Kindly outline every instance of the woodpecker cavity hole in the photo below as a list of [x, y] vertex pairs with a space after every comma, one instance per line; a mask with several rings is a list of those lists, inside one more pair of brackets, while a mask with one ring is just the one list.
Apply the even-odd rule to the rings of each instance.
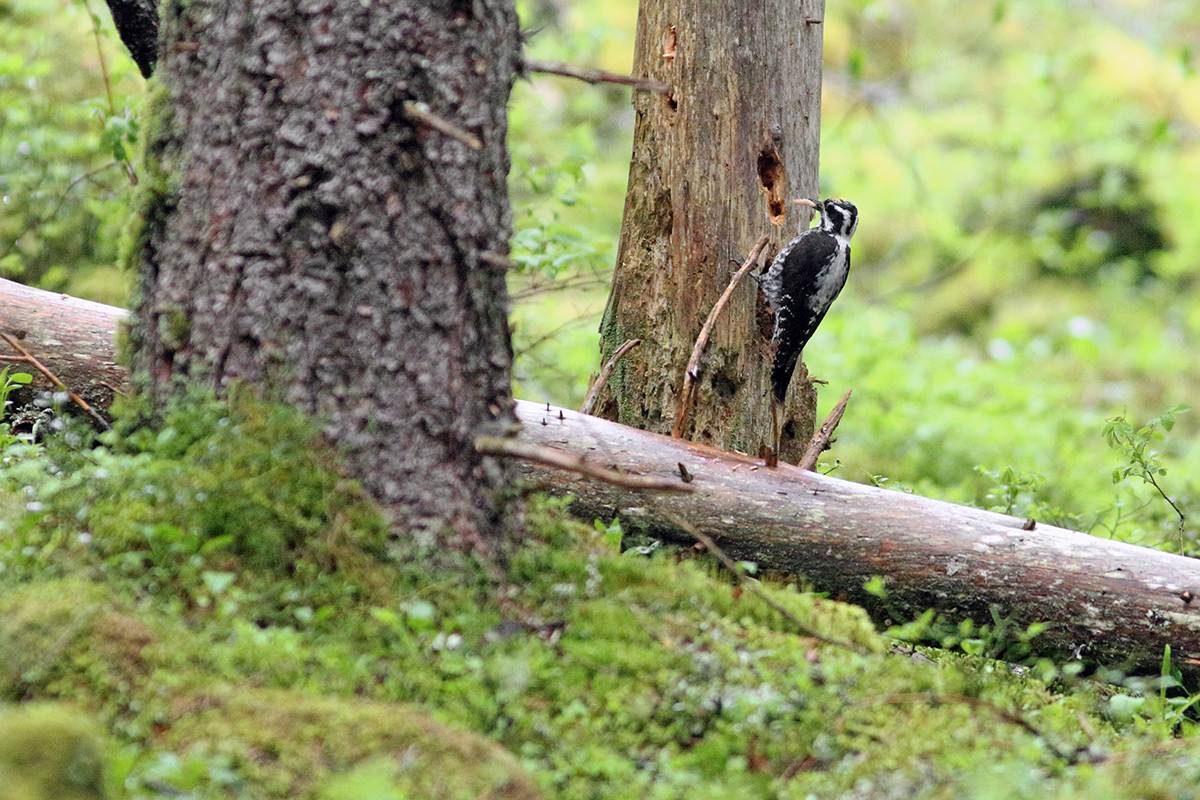
[[761, 150], [757, 160], [757, 168], [759, 180], [763, 190], [767, 196], [767, 211], [772, 224], [779, 226], [783, 224], [786, 212], [786, 205], [784, 201], [783, 186], [785, 178], [783, 166], [776, 150], [773, 145], [768, 144]]

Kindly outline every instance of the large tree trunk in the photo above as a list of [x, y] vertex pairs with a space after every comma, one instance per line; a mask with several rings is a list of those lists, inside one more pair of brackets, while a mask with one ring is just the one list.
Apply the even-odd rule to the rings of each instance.
[[474, 438], [513, 422], [504, 267], [511, 224], [507, 195], [506, 104], [519, 53], [517, 18], [510, 0], [463, 0], [445, 3], [259, 0], [195, 0], [163, 4], [156, 94], [148, 112], [145, 177], [151, 196], [142, 212], [140, 284], [131, 339], [135, 383], [159, 405], [196, 383], [224, 390], [233, 382], [248, 384], [319, 417], [360, 481], [394, 512], [398, 530], [445, 534], [461, 545], [477, 545], [501, 527], [507, 468], [473, 454]]
[[[582, 457], [600, 467], [619, 467], [628, 475], [680, 481], [688, 493], [652, 492], [604, 483], [563, 469], [526, 462], [520, 471], [533, 487], [573, 497], [574, 509], [586, 519], [619, 517], [630, 527], [642, 526], [665, 538], [690, 543], [691, 535], [677, 525], [680, 518], [714, 538], [735, 557], [755, 561], [762, 567], [805, 575], [817, 589], [859, 602], [879, 615], [907, 621], [932, 608], [953, 622], [966, 618], [992, 625], [992, 609], [1020, 629], [1037, 621], [1051, 626], [1031, 643], [1032, 654], [1154, 674], [1160, 667], [1164, 646], [1172, 646], [1172, 661], [1191, 682], [1200, 679], [1200, 561], [997, 514], [847, 482], [784, 465], [774, 470], [751, 458], [661, 436], [543, 404], [516, 401], [524, 444], [555, 448], [567, 459]], [[60, 296], [0, 280], [0, 331], [13, 335], [25, 331], [25, 346], [42, 359], [87, 382], [112, 364], [112, 337], [124, 311], [103, 305], [60, 301]], [[886, 601], [866, 591], [863, 584], [876, 575], [885, 579]], [[52, 326], [28, 324], [31, 318], [56, 318]], [[683, 484], [681, 464], [692, 482]]]
[[[660, 80], [674, 87], [671, 95], [643, 92], [634, 95], [637, 118], [626, 206], [613, 286], [600, 331], [605, 359], [627, 339], [640, 338], [643, 344], [620, 361], [599, 410], [600, 415], [651, 431], [670, 432], [685, 368], [698, 331], [734, 271], [762, 234], [772, 232], [775, 247], [793, 237], [809, 212], [792, 205], [791, 198], [816, 194], [820, 111], [823, 0], [765, 0], [729, 6], [701, 0], [641, 0], [633, 74]], [[755, 453], [770, 440], [769, 345], [772, 325], [753, 282], [744, 281], [714, 330], [686, 437], [721, 448]], [[814, 425], [815, 393], [801, 368], [789, 396], [782, 456], [798, 460]]]

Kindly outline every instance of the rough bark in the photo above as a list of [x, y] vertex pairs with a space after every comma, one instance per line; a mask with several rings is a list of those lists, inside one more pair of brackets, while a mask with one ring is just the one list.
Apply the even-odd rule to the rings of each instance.
[[222, 390], [237, 380], [323, 419], [327, 435], [344, 449], [350, 470], [394, 513], [399, 530], [453, 533], [458, 544], [477, 545], [500, 526], [507, 467], [473, 452], [475, 436], [505, 428], [513, 421], [504, 260], [512, 222], [507, 196], [506, 105], [519, 54], [517, 19], [510, 0], [366, 3], [355, 0], [173, 0], [162, 5], [159, 83], [147, 120], [146, 203], [140, 243], [140, 284], [130, 339], [136, 384], [158, 404], [196, 383]]
[[[730, 276], [763, 233], [772, 233], [771, 254], [808, 220], [808, 210], [792, 206], [791, 198], [816, 194], [819, 135], [823, 0], [767, 0], [730, 6], [698, 0], [641, 0], [633, 74], [671, 84], [671, 94], [635, 92], [636, 123], [628, 195], [612, 290], [601, 328], [604, 359], [628, 339], [641, 338], [644, 345], [621, 361], [600, 407], [601, 416], [665, 434], [670, 429], [692, 343]], [[726, 449], [757, 453], [770, 439], [770, 338], [772, 322], [753, 282], [745, 281], [717, 324], [707, 355], [687, 438]], [[792, 385], [784, 427], [783, 457], [798, 460], [814, 426], [815, 394], [802, 368]]]
[[[789, 466], [767, 469], [760, 460], [646, 432], [549, 405], [516, 401], [523, 430], [517, 442], [556, 448], [605, 468], [619, 467], [628, 474], [681, 480], [680, 463], [691, 477], [686, 494], [637, 491], [590, 479], [575, 472], [523, 461], [519, 471], [531, 487], [574, 498], [573, 509], [586, 519], [620, 517], [628, 527], [640, 526], [671, 540], [690, 544], [690, 536], [673, 525], [673, 514], [709, 535], [734, 558], [756, 561], [761, 567], [804, 575], [816, 589], [860, 603], [879, 616], [907, 621], [932, 608], [951, 620], [968, 618], [990, 625], [992, 608], [1019, 627], [1045, 621], [1051, 628], [1032, 641], [1032, 654], [1153, 674], [1159, 670], [1165, 644], [1172, 647], [1172, 662], [1192, 681], [1200, 681], [1200, 561], [1040, 524], [1028, 529], [1025, 520], [830, 478]], [[59, 295], [18, 287], [31, 296], [32, 312], [58, 319], [47, 341], [30, 325], [25, 343], [38, 357], [87, 371], [80, 354], [94, 352], [102, 365], [112, 362], [112, 338], [123, 311], [77, 301], [58, 307]], [[0, 329], [12, 334], [19, 327], [11, 317], [13, 284], [0, 280]], [[864, 591], [863, 584], [874, 576], [884, 577], [888, 602]]]

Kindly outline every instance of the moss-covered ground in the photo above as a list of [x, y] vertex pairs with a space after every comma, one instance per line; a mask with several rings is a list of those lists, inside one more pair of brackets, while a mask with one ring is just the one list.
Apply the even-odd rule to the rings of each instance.
[[[0, 800], [99, 798], [560, 798], [923, 797], [948, 798], [1179, 798], [1200, 795], [1200, 750], [1181, 698], [1100, 685], [1047, 665], [1031, 670], [966, 655], [902, 647], [878, 633], [860, 610], [780, 584], [765, 587], [790, 615], [773, 610], [700, 555], [620, 549], [620, 529], [571, 521], [557, 504], [531, 499], [527, 540], [504, 568], [428, 554], [391, 532], [378, 509], [336, 468], [336, 457], [295, 413], [251, 403], [222, 404], [193, 402], [154, 428], [133, 426], [98, 439], [70, 430], [39, 447], [15, 445], [5, 455], [0, 555]], [[853, 647], [828, 644], [796, 633], [796, 621]]]

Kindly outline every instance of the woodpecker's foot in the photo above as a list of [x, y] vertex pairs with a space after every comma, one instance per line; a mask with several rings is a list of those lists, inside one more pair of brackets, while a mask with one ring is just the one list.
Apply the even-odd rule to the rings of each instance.
[[764, 444], [760, 449], [759, 457], [763, 460], [766, 467], [770, 469], [776, 468], [778, 464], [778, 455], [776, 450]]

